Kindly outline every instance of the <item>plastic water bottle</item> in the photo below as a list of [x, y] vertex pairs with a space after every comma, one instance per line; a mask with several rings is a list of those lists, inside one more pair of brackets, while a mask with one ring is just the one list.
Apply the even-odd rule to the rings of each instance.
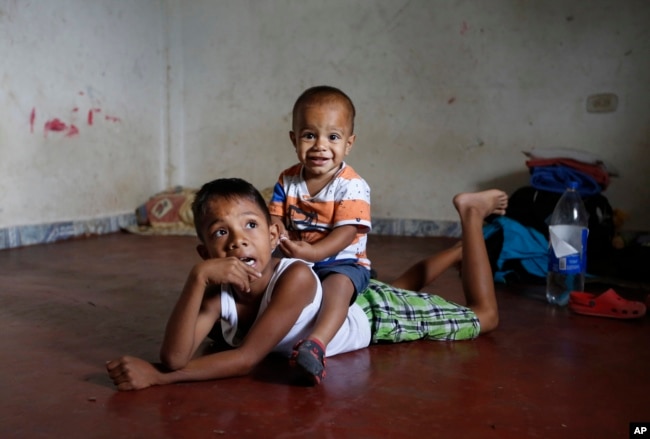
[[568, 305], [570, 291], [583, 291], [586, 268], [586, 258], [588, 231], [588, 216], [580, 195], [577, 191], [578, 182], [571, 182], [566, 190], [556, 205], [550, 219], [549, 226], [548, 272], [546, 286], [546, 296], [549, 303], [560, 306]]

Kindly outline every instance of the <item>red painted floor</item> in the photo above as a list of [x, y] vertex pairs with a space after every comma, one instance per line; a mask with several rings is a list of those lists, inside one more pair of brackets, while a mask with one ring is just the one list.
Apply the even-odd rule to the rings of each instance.
[[[312, 388], [299, 386], [284, 360], [270, 357], [251, 376], [219, 381], [174, 385], [118, 394], [104, 372], [104, 361], [129, 353], [156, 361], [166, 319], [190, 267], [199, 260], [194, 251], [194, 237], [155, 237], [115, 234], [58, 243], [0, 251], [0, 438], [305, 438], [392, 438], [425, 437], [464, 438], [627, 438], [630, 421], [650, 421], [650, 317], [631, 321], [586, 317], [550, 307], [542, 300], [543, 286], [497, 287], [502, 321], [498, 330], [475, 341], [450, 343], [423, 342], [378, 346], [329, 359], [324, 385]], [[389, 280], [412, 262], [454, 241], [446, 238], [403, 238], [371, 235], [368, 250], [381, 279]], [[430, 290], [461, 300], [459, 274], [451, 269]], [[626, 288], [627, 294], [641, 296], [649, 290]]]

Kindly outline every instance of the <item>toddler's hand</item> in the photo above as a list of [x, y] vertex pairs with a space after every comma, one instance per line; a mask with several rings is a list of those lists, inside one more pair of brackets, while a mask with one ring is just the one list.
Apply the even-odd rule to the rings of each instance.
[[311, 262], [317, 262], [314, 258], [314, 251], [312, 245], [306, 242], [302, 241], [292, 241], [287, 237], [281, 237], [279, 246], [282, 251], [287, 257], [303, 259], [303, 260]]

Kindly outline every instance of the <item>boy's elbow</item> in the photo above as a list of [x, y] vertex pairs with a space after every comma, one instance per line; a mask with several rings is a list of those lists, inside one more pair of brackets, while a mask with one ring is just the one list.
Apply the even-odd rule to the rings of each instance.
[[169, 352], [165, 350], [161, 350], [160, 356], [160, 360], [162, 364], [166, 369], [171, 370], [178, 370], [184, 368], [188, 363], [190, 359], [186, 356], [179, 353]]
[[245, 364], [238, 366], [237, 370], [234, 371], [233, 375], [236, 376], [244, 376], [248, 375], [252, 373], [255, 367], [255, 365]]

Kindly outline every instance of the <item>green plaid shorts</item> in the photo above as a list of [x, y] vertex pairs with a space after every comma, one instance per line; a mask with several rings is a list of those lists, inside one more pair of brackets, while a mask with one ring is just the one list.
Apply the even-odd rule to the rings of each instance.
[[367, 288], [357, 297], [356, 302], [366, 314], [370, 322], [372, 336], [371, 343], [395, 343], [422, 339], [435, 340], [462, 340], [476, 338], [480, 332], [479, 320], [471, 309], [446, 300], [442, 297], [430, 294], [399, 289], [379, 281], [371, 279]]

